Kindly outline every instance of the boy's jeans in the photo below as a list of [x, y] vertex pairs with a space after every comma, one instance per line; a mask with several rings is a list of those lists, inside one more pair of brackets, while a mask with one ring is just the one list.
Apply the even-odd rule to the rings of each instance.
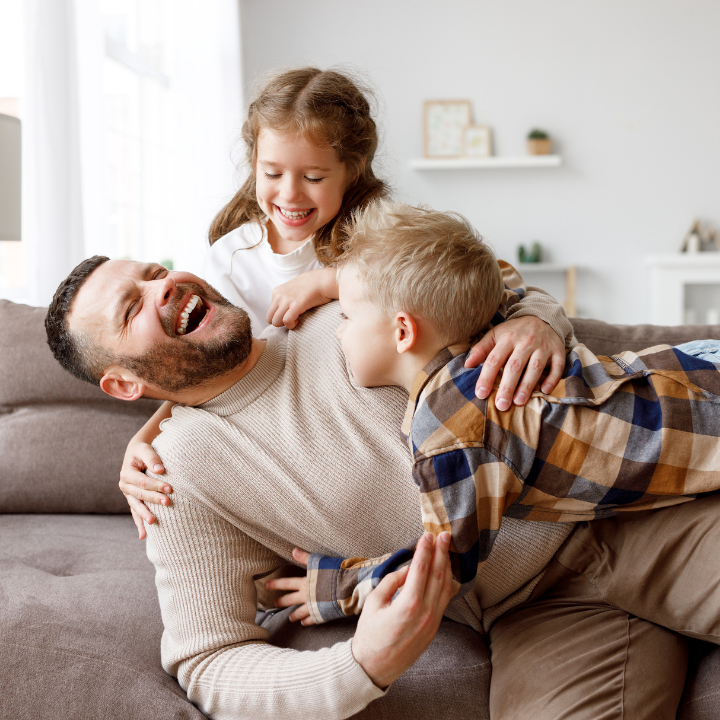
[[716, 364], [720, 364], [720, 340], [708, 339], [688, 342], [674, 347], [684, 353]]

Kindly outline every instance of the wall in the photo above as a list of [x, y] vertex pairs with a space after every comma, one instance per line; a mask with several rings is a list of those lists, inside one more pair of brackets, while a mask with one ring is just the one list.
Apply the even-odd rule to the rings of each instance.
[[[400, 199], [463, 212], [480, 229], [502, 258], [515, 259], [518, 245], [539, 238], [553, 261], [579, 265], [578, 314], [623, 323], [645, 322], [650, 316], [645, 255], [675, 251], [694, 217], [701, 217], [720, 227], [720, 83], [716, 77], [720, 66], [720, 4], [709, 0], [606, 0], [599, 2], [510, 0], [491, 2], [480, 0], [363, 0], [241, 0], [245, 81], [271, 68], [297, 64], [350, 65], [363, 71], [379, 91], [384, 142], [381, 170], [392, 182]], [[524, 154], [524, 136], [531, 127], [539, 126], [552, 133], [565, 164], [559, 169], [420, 172], [409, 170], [407, 161], [422, 154], [421, 112], [423, 99], [471, 98], [476, 122], [493, 126], [496, 154]]]

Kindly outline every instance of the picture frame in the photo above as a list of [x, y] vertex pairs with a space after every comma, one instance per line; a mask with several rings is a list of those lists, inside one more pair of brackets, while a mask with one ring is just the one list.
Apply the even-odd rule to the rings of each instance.
[[469, 157], [489, 157], [493, 155], [492, 142], [492, 132], [490, 127], [486, 125], [472, 125], [464, 129], [464, 154]]
[[464, 133], [466, 128], [471, 125], [471, 100], [433, 100], [424, 102], [424, 155], [428, 158], [444, 158], [461, 157], [464, 153]]

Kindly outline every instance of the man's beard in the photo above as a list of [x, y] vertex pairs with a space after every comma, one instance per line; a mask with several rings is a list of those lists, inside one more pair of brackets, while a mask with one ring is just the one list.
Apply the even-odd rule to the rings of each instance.
[[[166, 333], [175, 343], [157, 343], [141, 356], [117, 358], [116, 363], [127, 368], [141, 379], [166, 392], [174, 393], [204, 384], [235, 369], [248, 359], [252, 348], [252, 336], [250, 319], [246, 311], [233, 305], [209, 285], [202, 286], [192, 283], [182, 283], [178, 288], [175, 299], [160, 320]], [[181, 300], [187, 297], [186, 290], [212, 302], [216, 312], [212, 321], [219, 333], [217, 337], [196, 343], [185, 337], [177, 335], [173, 326]]]

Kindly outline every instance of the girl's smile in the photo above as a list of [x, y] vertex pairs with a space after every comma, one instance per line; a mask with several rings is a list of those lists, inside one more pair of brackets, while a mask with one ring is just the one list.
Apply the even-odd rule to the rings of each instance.
[[348, 182], [348, 173], [345, 164], [338, 160], [336, 152], [330, 147], [317, 145], [303, 136], [262, 129], [258, 136], [255, 171], [257, 200], [261, 208], [268, 218], [267, 229], [269, 242], [275, 253], [286, 254], [298, 248], [338, 214]]

